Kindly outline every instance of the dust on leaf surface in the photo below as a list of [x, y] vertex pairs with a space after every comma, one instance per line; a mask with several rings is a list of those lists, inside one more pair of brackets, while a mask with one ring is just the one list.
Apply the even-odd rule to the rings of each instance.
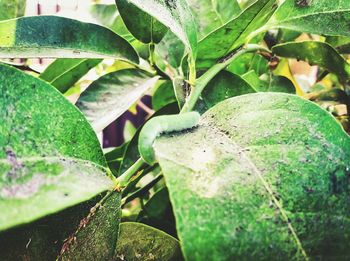
[[19, 225], [31, 222], [37, 219], [60, 211], [67, 208], [88, 200], [105, 191], [113, 188], [113, 183], [105, 174], [104, 170], [95, 164], [85, 161], [68, 158], [8, 158], [0, 160], [0, 208], [2, 209], [0, 217], [0, 231]]
[[102, 166], [106, 165], [105, 160], [96, 135], [89, 124], [81, 113], [70, 103], [54, 88], [48, 84], [11, 67], [0, 64], [0, 159], [7, 158], [9, 153], [13, 153], [17, 158], [30, 157], [59, 157], [64, 156], [91, 161]]
[[155, 143], [155, 152], [165, 176], [176, 218], [178, 234], [181, 242], [184, 255], [187, 260], [267, 260], [294, 260], [312, 258], [321, 256], [326, 259], [342, 259], [349, 255], [348, 238], [350, 234], [349, 211], [350, 139], [333, 117], [313, 103], [293, 95], [278, 93], [258, 93], [245, 95], [223, 101], [204, 114], [198, 127], [188, 132], [161, 136]]

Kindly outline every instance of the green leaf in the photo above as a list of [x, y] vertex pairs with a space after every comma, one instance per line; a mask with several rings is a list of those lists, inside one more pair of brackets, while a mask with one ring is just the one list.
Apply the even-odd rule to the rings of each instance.
[[261, 80], [261, 85], [258, 89], [259, 92], [280, 92], [294, 94], [296, 93], [296, 90], [292, 82], [287, 78], [283, 76], [265, 75], [263, 75]]
[[118, 8], [120, 14], [128, 30], [132, 33], [134, 37], [144, 43], [156, 43], [160, 42], [168, 30], [168, 28], [151, 16], [134, 5], [126, 0], [116, 0], [116, 4]]
[[144, 95], [146, 91], [153, 87], [160, 77], [151, 77], [142, 71], [135, 69], [126, 69], [119, 71], [110, 73], [101, 77], [90, 85], [84, 93], [80, 97], [76, 105], [84, 114], [89, 121], [97, 133], [101, 131], [121, 115]]
[[202, 93], [202, 97], [205, 103], [207, 108], [210, 108], [222, 101], [229, 98], [245, 94], [257, 92], [249, 83], [239, 76], [226, 71], [222, 71], [214, 77], [208, 84], [205, 88]]
[[220, 1], [214, 0], [215, 1], [209, 0], [189, 0], [188, 2], [193, 14], [198, 27], [199, 36], [202, 37], [221, 26], [237, 15], [241, 12], [240, 6], [238, 4], [236, 0], [218, 0]]
[[146, 203], [143, 207], [137, 218], [137, 221], [153, 227], [161, 230], [171, 235], [176, 236], [175, 218], [172, 209], [167, 188], [163, 187], [156, 192]]
[[91, 4], [89, 11], [92, 17], [100, 24], [104, 26], [109, 28], [119, 35], [128, 40], [128, 41], [133, 39], [133, 37], [128, 30], [125, 25], [119, 13], [115, 4], [108, 4], [110, 5], [102, 4], [93, 4], [92, 6]]
[[124, 156], [124, 155], [129, 144], [128, 142], [127, 142], [122, 145], [112, 150], [105, 154], [108, 166], [112, 172], [115, 176], [118, 176], [119, 171], [122, 160], [123, 162]]
[[26, 4], [26, 0], [1, 0], [0, 3], [0, 21], [19, 17], [24, 15], [25, 11]]
[[67, 91], [71, 87], [81, 78], [85, 75], [93, 68], [99, 64], [103, 60], [99, 59], [57, 59], [52, 63], [48, 66], [44, 72], [40, 74], [39, 78], [40, 78], [46, 81], [63, 93]]
[[0, 64], [0, 159], [4, 159], [13, 154], [18, 158], [37, 157], [59, 157], [64, 156], [91, 161], [102, 166], [106, 165], [105, 160], [96, 135], [82, 114], [54, 88], [43, 81], [28, 75], [12, 67]]
[[307, 0], [303, 1], [289, 0], [285, 0], [283, 4], [278, 9], [266, 27], [269, 28], [282, 28], [309, 33], [325, 35], [344, 36], [350, 36], [349, 24], [350, 14], [350, 2], [342, 0], [334, 0], [330, 1], [326, 0]]
[[78, 229], [70, 236], [61, 249], [61, 254], [58, 260], [111, 260], [114, 254], [119, 230], [119, 226], [121, 215], [121, 210], [120, 206], [121, 196], [120, 192], [110, 192], [100, 201], [80, 223]]
[[136, 52], [127, 41], [108, 29], [95, 24], [85, 23], [76, 20], [55, 16], [37, 16], [33, 17], [26, 17], [10, 20], [0, 22], [0, 58], [27, 58], [38, 57], [61, 58], [114, 58], [127, 60], [138, 64], [138, 57]]
[[2, 182], [0, 184], [0, 208], [2, 209], [0, 217], [0, 232], [15, 226], [31, 222], [40, 218], [60, 211], [67, 208], [88, 200], [105, 191], [113, 188], [113, 182], [106, 175], [104, 170], [96, 165], [89, 162], [75, 159], [50, 157], [40, 158], [41, 157], [27, 158], [16, 158], [14, 154], [8, 154], [7, 159], [0, 160], [0, 177]]
[[183, 260], [182, 257], [179, 243], [176, 239], [161, 231], [139, 223], [126, 222], [120, 224], [120, 233], [114, 258], [116, 260], [122, 260], [135, 261], [139, 260], [148, 261], [174, 261]]
[[312, 65], [318, 65], [325, 68], [329, 71], [334, 73], [340, 77], [341, 79], [346, 81], [349, 80], [350, 74], [350, 66], [347, 62], [333, 47], [328, 44], [323, 42], [311, 41], [305, 41], [303, 42], [293, 42], [277, 45], [272, 48], [272, 51], [276, 54], [283, 57], [294, 58], [306, 61]]
[[166, 81], [159, 86], [155, 92], [152, 97], [152, 108], [156, 111], [157, 111], [167, 105], [173, 103], [177, 101], [176, 98], [173, 87], [173, 83], [170, 81]]
[[152, 16], [171, 30], [185, 45], [191, 52], [193, 57], [197, 56], [196, 55], [197, 47], [197, 34], [194, 20], [191, 13], [189, 6], [185, 0], [174, 0], [170, 1], [164, 0], [150, 0], [146, 2], [143, 0], [130, 0], [129, 2], [148, 14]]
[[276, 93], [257, 93], [232, 98], [220, 103], [205, 113], [196, 129], [176, 134], [164, 135], [156, 141], [154, 146], [156, 155], [165, 177], [176, 219], [177, 226], [183, 252], [187, 260], [276, 260], [300, 260], [321, 258], [325, 260], [344, 260], [350, 255], [347, 238], [350, 233], [349, 213], [350, 205], [348, 198], [350, 191], [349, 181], [350, 167], [350, 139], [336, 120], [328, 113], [313, 103], [293, 95]]
[[185, 47], [184, 45], [179, 38], [174, 35], [171, 31], [168, 31], [168, 32], [159, 44], [157, 44], [155, 50], [156, 50], [156, 54], [160, 59], [156, 59], [157, 65], [161, 67], [163, 65], [158, 65], [163, 63], [165, 67], [164, 61], [165, 61], [171, 66], [175, 68], [179, 68], [181, 65], [181, 63], [185, 53]]
[[197, 68], [204, 68], [209, 67], [216, 63], [218, 59], [224, 56], [244, 43], [249, 35], [264, 25], [271, 16], [276, 7], [276, 0], [257, 0], [240, 14], [239, 16], [234, 18], [205, 37], [198, 44], [198, 51]]
[[[73, 231], [79, 217], [95, 203], [95, 199], [103, 193], [114, 188], [114, 183], [107, 177], [105, 167], [106, 163], [96, 135], [81, 113], [56, 90], [48, 84], [11, 67], [4, 65], [0, 65], [0, 131], [0, 206], [2, 210], [0, 217], [0, 230], [12, 229], [8, 232], [22, 235], [20, 239], [29, 237], [23, 248], [22, 243], [5, 245], [1, 252], [5, 257], [12, 256], [14, 260], [21, 258], [23, 252], [30, 259], [40, 260], [51, 259], [53, 255], [57, 255], [64, 236]], [[110, 237], [115, 234], [105, 231], [119, 220], [115, 219], [99, 224], [99, 233], [88, 233], [92, 229], [89, 223], [81, 229], [81, 233], [85, 233], [83, 246], [90, 244], [98, 240], [100, 246], [108, 245]], [[92, 256], [104, 251], [104, 256], [113, 254], [114, 245], [109, 247], [112, 253], [101, 247], [97, 248], [89, 247], [89, 252]], [[82, 255], [81, 248], [74, 248], [74, 255]], [[72, 207], [76, 208], [82, 204], [80, 212], [74, 212]], [[118, 213], [119, 205], [113, 204], [114, 212]], [[65, 219], [68, 224], [62, 224], [57, 217]], [[44, 229], [51, 224], [58, 226], [48, 229]], [[2, 233], [1, 240], [4, 236], [10, 238]], [[102, 214], [105, 221], [106, 214]]]
[[334, 36], [330, 36], [328, 37], [327, 37], [326, 41], [336, 49], [339, 53], [346, 54], [350, 54], [350, 37]]
[[94, 206], [101, 198], [101, 194], [89, 201], [88, 201], [66, 209], [55, 214], [47, 216], [38, 220], [25, 225], [22, 225], [0, 233], [0, 260], [35, 260], [39, 261], [56, 260], [60, 250], [64, 242], [72, 232], [74, 232], [83, 218], [89, 213], [90, 208]]
[[286, 93], [295, 94], [296, 91], [294, 86], [292, 82], [287, 78], [282, 76], [276, 76], [271, 74], [264, 74], [260, 77], [256, 74], [254, 70], [252, 70], [247, 73], [243, 75], [242, 74], [242, 78], [248, 82], [254, 89], [257, 92], [282, 92]]

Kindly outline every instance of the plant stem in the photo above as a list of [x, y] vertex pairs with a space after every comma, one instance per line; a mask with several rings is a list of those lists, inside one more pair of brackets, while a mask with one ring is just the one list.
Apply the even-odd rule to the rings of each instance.
[[140, 158], [127, 170], [120, 176], [116, 179], [117, 184], [116, 187], [120, 189], [124, 188], [128, 184], [130, 180], [134, 175], [145, 163], [142, 158]]
[[155, 45], [152, 41], [149, 45], [149, 54], [150, 52], [149, 61], [151, 66], [153, 66], [155, 63]]
[[197, 79], [195, 84], [192, 88], [191, 94], [189, 96], [186, 102], [180, 113], [189, 112], [193, 109], [197, 102], [202, 92], [207, 85], [218, 73], [224, 69], [239, 57], [245, 54], [260, 51], [271, 53], [268, 49], [264, 47], [259, 45], [255, 45], [251, 44], [246, 47], [247, 48], [237, 50], [226, 56], [223, 61], [219, 63], [212, 67], [199, 78]]

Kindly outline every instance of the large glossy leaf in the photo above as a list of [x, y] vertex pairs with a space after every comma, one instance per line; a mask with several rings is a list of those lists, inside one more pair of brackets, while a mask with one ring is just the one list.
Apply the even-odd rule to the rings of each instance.
[[199, 37], [203, 37], [212, 31], [221, 26], [237, 15], [241, 12], [240, 6], [236, 0], [221, 0], [217, 1], [207, 0], [189, 0], [188, 2], [194, 16], [196, 23], [197, 21], [198, 27]]
[[128, 222], [120, 224], [120, 233], [115, 255], [113, 260], [120, 261], [124, 260], [133, 261], [139, 260], [148, 261], [178, 261], [182, 260], [182, 257], [179, 243], [176, 239], [161, 231], [139, 223]]
[[140, 9], [128, 1], [126, 0], [116, 0], [116, 4], [118, 8], [120, 14], [126, 26], [131, 33], [139, 40], [144, 43], [156, 43], [160, 42], [168, 30], [163, 24], [158, 21], [153, 17]]
[[4, 21], [0, 22], [0, 58], [24, 58], [39, 57], [62, 58], [104, 58], [108, 57], [127, 60], [138, 63], [138, 57], [135, 51], [127, 41], [110, 30], [101, 26], [95, 24], [85, 23], [75, 20], [56, 16], [37, 16], [33, 17], [26, 17]]
[[24, 15], [26, 4], [26, 0], [1, 0], [0, 3], [0, 21], [14, 18], [19, 17]]
[[40, 74], [39, 78], [40, 78], [46, 81], [63, 93], [67, 91], [71, 87], [81, 78], [89, 72], [89, 70], [93, 68], [99, 64], [103, 60], [99, 59], [58, 59], [48, 66], [44, 72]]
[[285, 0], [283, 4], [279, 8], [274, 15], [267, 26], [268, 28], [277, 27], [289, 29], [304, 32], [337, 36], [341, 35], [346, 36], [350, 36], [349, 24], [350, 14], [350, 2], [345, 0], [311, 0], [300, 1], [292, 0]]
[[0, 160], [0, 177], [2, 181], [0, 184], [0, 208], [2, 209], [0, 217], [0, 231], [19, 225], [31, 222], [37, 219], [62, 210], [69, 207], [88, 200], [105, 191], [113, 188], [113, 182], [105, 175], [105, 171], [96, 165], [88, 162], [74, 159], [64, 158], [17, 158], [13, 155], [8, 154], [7, 159]]
[[[0, 65], [0, 116], [2, 120], [0, 124], [0, 203], [2, 211], [0, 217], [0, 230], [8, 230], [0, 234], [1, 242], [7, 238], [11, 243], [2, 244], [1, 255], [5, 260], [10, 256], [10, 260], [16, 260], [23, 257], [38, 260], [47, 260], [58, 254], [62, 241], [67, 234], [73, 232], [83, 213], [96, 203], [97, 198], [103, 193], [113, 188], [114, 184], [107, 176], [104, 168], [106, 164], [100, 145], [94, 132], [80, 112], [71, 104], [53, 87], [43, 81], [8, 66]], [[93, 223], [86, 223], [80, 232], [85, 233], [84, 246], [98, 239], [100, 246], [107, 246], [111, 236], [116, 235], [105, 229], [119, 222], [116, 218], [105, 223], [99, 224], [99, 234], [87, 233], [93, 229]], [[104, 252], [110, 258], [113, 253], [114, 245], [111, 245], [109, 253], [104, 247]], [[99, 249], [89, 247], [89, 251], [94, 255], [99, 253]], [[83, 250], [75, 247], [73, 255], [81, 255]], [[113, 204], [114, 212], [118, 213], [119, 205]], [[77, 205], [81, 206], [77, 212]], [[18, 239], [15, 235], [22, 235]]]
[[205, 37], [198, 44], [198, 54], [197, 67], [201, 68], [205, 67], [209, 67], [217, 62], [218, 59], [224, 56], [237, 47], [244, 43], [249, 34], [258, 29], [270, 18], [276, 7], [276, 0], [257, 0], [240, 14], [239, 16], [234, 18]]
[[105, 160], [98, 139], [88, 123], [80, 112], [70, 103], [54, 88], [43, 81], [28, 75], [18, 70], [0, 63], [0, 159], [6, 159], [10, 155], [14, 154], [18, 158], [54, 156], [64, 156], [91, 161], [103, 166], [106, 166]]
[[245, 95], [229, 99], [215, 106], [202, 116], [199, 126], [193, 130], [176, 134], [164, 135], [155, 142], [155, 152], [165, 177], [176, 218], [177, 228], [184, 255], [187, 260], [303, 260], [320, 258], [326, 260], [344, 260], [349, 257], [348, 238], [350, 231], [349, 215], [350, 205], [348, 198], [350, 191], [349, 181], [350, 167], [350, 138], [331, 115], [316, 105], [294, 95], [269, 93], [258, 93]]
[[314, 41], [307, 41], [303, 42], [293, 42], [277, 45], [272, 48], [272, 51], [279, 56], [293, 58], [306, 61], [313, 65], [317, 65], [321, 66], [334, 73], [344, 80], [349, 80], [350, 76], [350, 66], [347, 62], [333, 47], [326, 43]]
[[158, 79], [158, 77], [151, 77], [147, 74], [137, 69], [127, 69], [107, 74], [103, 76], [89, 86], [87, 90], [83, 93], [76, 104], [90, 122], [97, 133], [101, 131], [121, 115], [132, 105], [143, 96], [146, 91], [153, 87]]
[[147, 1], [141, 0], [130, 0], [129, 2], [155, 18], [160, 22], [170, 29], [175, 35], [181, 39], [181, 40], [190, 51], [191, 49], [192, 56], [196, 57], [195, 56], [197, 48], [197, 35], [195, 23], [190, 10], [189, 6], [185, 0], [174, 0], [170, 1], [164, 0], [151, 0]]

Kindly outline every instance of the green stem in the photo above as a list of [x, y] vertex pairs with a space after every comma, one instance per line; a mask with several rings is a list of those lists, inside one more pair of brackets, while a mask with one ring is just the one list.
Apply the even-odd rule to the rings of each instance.
[[134, 175], [134, 174], [138, 172], [139, 170], [145, 163], [142, 158], [140, 158], [127, 170], [120, 176], [116, 179], [117, 184], [116, 187], [120, 189], [126, 187], [129, 182]]
[[155, 62], [155, 45], [152, 41], [149, 45], [149, 51], [150, 55], [149, 57], [150, 65], [153, 66], [154, 66]]
[[196, 79], [196, 70], [195, 61], [191, 54], [188, 59], [189, 69], [189, 78], [188, 80], [191, 85], [193, 85], [195, 83]]
[[247, 47], [238, 51], [235, 51], [224, 58], [224, 60], [212, 67], [199, 78], [197, 79], [195, 84], [192, 89], [191, 93], [181, 111], [181, 113], [188, 112], [192, 111], [196, 104], [202, 92], [207, 85], [219, 72], [223, 70], [234, 61], [239, 57], [245, 54], [260, 51], [266, 52], [270, 53], [270, 51], [264, 47], [259, 45], [255, 45], [251, 44], [252, 45], [247, 45]]

